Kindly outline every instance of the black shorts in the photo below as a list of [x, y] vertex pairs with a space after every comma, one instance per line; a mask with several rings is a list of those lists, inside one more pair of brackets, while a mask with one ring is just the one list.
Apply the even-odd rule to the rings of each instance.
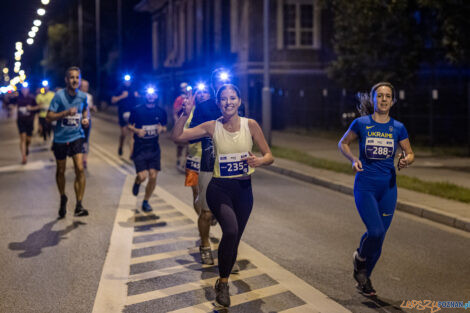
[[25, 133], [29, 137], [31, 137], [33, 132], [34, 124], [34, 120], [26, 120], [18, 119], [17, 122], [18, 129], [20, 134]]
[[66, 143], [58, 143], [54, 142], [52, 148], [54, 155], [57, 160], [62, 160], [66, 159], [67, 156], [71, 157], [77, 154], [83, 153], [85, 152], [84, 147], [85, 140], [84, 138], [80, 138], [72, 142]]
[[161, 170], [161, 164], [160, 159], [161, 161], [160, 149], [155, 149], [150, 150], [143, 150], [133, 154], [133, 159], [137, 173], [147, 170], [152, 169], [159, 171]]

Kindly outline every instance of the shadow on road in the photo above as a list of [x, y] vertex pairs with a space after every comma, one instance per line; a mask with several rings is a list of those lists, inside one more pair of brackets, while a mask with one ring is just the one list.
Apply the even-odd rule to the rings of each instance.
[[35, 231], [27, 236], [27, 238], [22, 242], [15, 242], [9, 243], [9, 249], [15, 251], [24, 251], [18, 255], [21, 258], [26, 258], [38, 256], [42, 251], [43, 248], [50, 247], [58, 245], [61, 240], [66, 239], [66, 235], [75, 229], [82, 225], [86, 225], [86, 223], [79, 221], [75, 221], [64, 229], [56, 231], [52, 230], [52, 228], [59, 220], [54, 220], [44, 225], [40, 230]]
[[374, 297], [366, 298], [368, 299], [362, 302], [365, 306], [366, 306], [372, 309], [377, 309], [378, 311], [379, 312], [383, 312], [381, 311], [386, 310], [386, 312], [405, 312], [399, 306], [391, 304], [391, 302], [394, 300], [390, 300], [386, 299], [375, 296]]

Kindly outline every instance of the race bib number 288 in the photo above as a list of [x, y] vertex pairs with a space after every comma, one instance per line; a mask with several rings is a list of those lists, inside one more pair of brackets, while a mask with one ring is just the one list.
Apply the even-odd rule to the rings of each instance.
[[367, 137], [365, 147], [366, 157], [369, 159], [376, 159], [380, 160], [389, 158], [393, 155], [394, 149], [394, 140], [388, 139], [377, 138]]
[[221, 177], [224, 177], [248, 174], [249, 168], [247, 161], [242, 159], [246, 158], [250, 155], [246, 152], [244, 153], [225, 154], [219, 155], [219, 165], [220, 173]]

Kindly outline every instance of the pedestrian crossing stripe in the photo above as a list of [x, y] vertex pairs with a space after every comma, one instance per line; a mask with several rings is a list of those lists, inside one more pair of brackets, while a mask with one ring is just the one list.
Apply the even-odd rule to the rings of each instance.
[[[133, 176], [128, 175], [125, 182], [118, 209], [108, 251], [93, 308], [93, 313], [122, 312], [130, 313], [161, 312], [214, 312], [214, 293], [213, 287], [218, 276], [217, 266], [200, 265], [198, 247], [197, 218], [193, 209], [160, 187], [156, 188], [155, 193], [159, 197], [152, 197], [150, 203], [156, 209], [150, 214], [136, 213], [141, 202], [131, 195]], [[230, 312], [289, 312], [329, 312], [340, 313], [349, 311], [297, 277], [269, 259], [242, 241], [239, 248], [238, 261], [241, 265], [241, 271], [230, 278], [231, 305]], [[212, 227], [211, 232], [220, 239], [221, 235], [219, 227]], [[214, 251], [218, 246], [213, 244]]]

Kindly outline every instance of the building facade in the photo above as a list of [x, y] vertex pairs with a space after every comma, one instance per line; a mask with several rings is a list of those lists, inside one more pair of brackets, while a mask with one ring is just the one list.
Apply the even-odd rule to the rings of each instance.
[[[207, 79], [213, 69], [222, 65], [231, 70], [235, 83], [240, 87], [247, 111], [249, 116], [261, 121], [261, 93], [263, 85], [263, 0], [142, 0], [134, 9], [138, 11], [150, 13], [152, 21], [152, 78], [156, 80], [161, 89], [167, 91], [162, 96], [165, 104], [170, 105], [178, 82], [187, 81], [193, 83], [201, 79]], [[333, 118], [340, 124], [340, 108], [342, 101], [333, 101], [328, 93], [331, 82], [326, 78], [325, 67], [332, 58], [330, 14], [320, 6], [320, 0], [271, 0], [269, 11], [270, 82], [272, 95], [272, 116], [273, 128], [280, 129], [287, 127], [309, 127], [322, 125], [323, 121]], [[329, 103], [337, 103], [333, 107]]]

